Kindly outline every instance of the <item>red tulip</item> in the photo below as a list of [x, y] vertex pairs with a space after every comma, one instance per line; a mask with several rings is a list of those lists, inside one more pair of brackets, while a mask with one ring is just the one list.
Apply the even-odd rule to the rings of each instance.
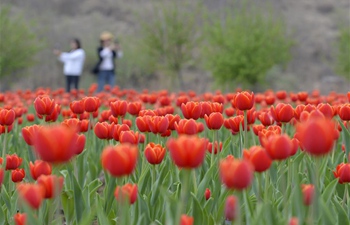
[[85, 147], [86, 138], [84, 134], [77, 134], [75, 135], [76, 140], [74, 146], [73, 144], [73, 148], [75, 148], [75, 154], [78, 155], [82, 153]]
[[175, 130], [175, 123], [178, 123], [180, 120], [181, 119], [179, 115], [168, 114], [164, 117], [167, 117], [169, 122], [168, 129], [173, 130]]
[[287, 98], [287, 92], [285, 90], [281, 90], [276, 92], [276, 96], [279, 100], [283, 100]]
[[82, 100], [84, 104], [84, 109], [87, 113], [88, 112], [92, 113], [97, 111], [100, 106], [100, 99], [96, 97], [86, 97], [82, 99]]
[[144, 153], [146, 158], [149, 163], [153, 165], [160, 164], [162, 161], [164, 157], [166, 152], [165, 148], [163, 148], [160, 144], [156, 144], [152, 142], [150, 142], [145, 148]]
[[115, 127], [114, 123], [110, 124], [109, 124], [106, 122], [98, 123], [100, 122], [97, 122], [94, 128], [94, 132], [96, 136], [100, 139], [106, 139], [108, 140], [113, 139], [114, 125]]
[[263, 148], [259, 146], [253, 146], [248, 150], [244, 150], [243, 154], [244, 158], [245, 159], [250, 161], [254, 167], [254, 170], [257, 172], [263, 172], [269, 169], [272, 163], [272, 161], [269, 155], [264, 148]]
[[209, 188], [206, 188], [204, 195], [206, 200], [208, 200], [210, 198], [211, 194], [211, 192]]
[[345, 104], [341, 106], [340, 107], [338, 111], [338, 114], [341, 119], [345, 121], [350, 121], [350, 103], [346, 103], [348, 104]]
[[341, 184], [346, 183], [350, 183], [350, 164], [348, 163], [341, 163], [336, 167], [336, 171], [333, 171], [334, 176], [340, 180], [337, 181]]
[[265, 130], [265, 126], [261, 124], [257, 125], [253, 125], [253, 131], [256, 136], [258, 136], [260, 131]]
[[27, 218], [26, 214], [16, 213], [13, 218], [15, 223], [15, 225], [26, 225], [27, 223]]
[[138, 149], [136, 146], [128, 144], [119, 144], [121, 145], [113, 146], [107, 146], [103, 151], [101, 157], [102, 164], [103, 168], [109, 172], [112, 176], [119, 177], [126, 175], [128, 175], [132, 173], [136, 165], [138, 154]]
[[16, 182], [20, 182], [24, 179], [25, 175], [25, 171], [22, 167], [21, 169], [17, 168], [17, 169], [11, 171], [11, 178], [13, 182], [18, 183]]
[[139, 132], [134, 132], [133, 130], [129, 130], [127, 131], [121, 131], [119, 137], [119, 142], [122, 143], [127, 143], [131, 144], [136, 145], [140, 142], [140, 139], [142, 134], [139, 134]]
[[27, 203], [28, 205], [34, 209], [38, 209], [40, 206], [43, 199], [45, 195], [45, 191], [43, 187], [41, 185], [25, 183], [22, 183], [17, 186], [17, 190], [21, 199]]
[[235, 109], [232, 107], [227, 108], [225, 109], [225, 113], [227, 117], [232, 117], [235, 113]]
[[330, 119], [335, 115], [335, 112], [332, 106], [327, 103], [320, 103], [322, 104], [318, 104], [317, 109], [322, 112], [324, 116]]
[[236, 197], [231, 195], [227, 197], [225, 205], [225, 219], [229, 221], [234, 221], [236, 219], [237, 215], [239, 209], [238, 200]]
[[13, 124], [15, 120], [16, 116], [15, 111], [13, 109], [7, 110], [9, 109], [0, 109], [0, 125], [7, 126], [9, 126]]
[[233, 99], [232, 102], [232, 106], [240, 110], [245, 111], [243, 110], [248, 110], [252, 108], [254, 104], [254, 94], [253, 92], [251, 93], [244, 91], [243, 92], [237, 93]]
[[40, 160], [36, 160], [34, 163], [34, 164], [31, 162], [29, 163], [30, 173], [33, 179], [36, 180], [37, 180], [38, 177], [42, 175], [50, 175], [52, 171], [52, 168], [50, 164], [44, 161]]
[[296, 217], [292, 217], [289, 221], [288, 225], [299, 225], [299, 219]]
[[35, 115], [33, 114], [28, 114], [27, 113], [26, 118], [28, 122], [33, 122], [35, 119]]
[[332, 150], [335, 138], [335, 124], [331, 120], [325, 119], [311, 119], [307, 121], [298, 125], [296, 131], [296, 138], [299, 140], [302, 147], [305, 151], [312, 155], [319, 156], [324, 155], [328, 153]]
[[192, 119], [196, 120], [200, 117], [202, 109], [202, 105], [200, 103], [196, 102], [189, 102], [181, 104], [181, 110], [183, 114], [183, 116], [187, 119]]
[[182, 214], [184, 215], [181, 215], [180, 221], [180, 225], [193, 225], [194, 219], [193, 217], [189, 216]]
[[129, 104], [128, 102], [127, 110], [130, 115], [137, 116], [139, 113], [142, 107], [142, 103], [140, 102], [130, 102]]
[[283, 160], [289, 157], [293, 151], [293, 147], [294, 147], [293, 143], [289, 137], [287, 135], [283, 134], [284, 135], [273, 135], [268, 138], [266, 144], [265, 142], [264, 146], [271, 159], [276, 160]]
[[6, 158], [6, 170], [14, 170], [16, 169], [20, 166], [22, 162], [22, 158], [17, 156], [17, 154], [12, 154], [14, 155], [7, 155]]
[[208, 142], [207, 145], [207, 149], [210, 154], [211, 154], [214, 149], [214, 154], [218, 154], [216, 153], [221, 152], [223, 146], [221, 141], [220, 143], [219, 141], [219, 144], [216, 140], [214, 143], [214, 147], [212, 142]]
[[125, 115], [127, 111], [128, 103], [126, 101], [122, 100], [118, 100], [114, 102], [110, 102], [110, 108], [113, 116], [116, 117], [123, 116], [121, 117], [125, 116]]
[[315, 190], [314, 185], [310, 184], [302, 184], [303, 201], [304, 205], [308, 206], [312, 204], [314, 197], [314, 192]]
[[223, 124], [224, 122], [224, 118], [222, 114], [223, 113], [215, 112], [213, 113], [212, 113], [208, 116], [206, 115], [204, 116], [207, 127], [212, 130], [219, 130]]
[[63, 125], [67, 126], [69, 128], [73, 129], [77, 132], [78, 132], [82, 129], [80, 128], [81, 126], [81, 121], [75, 118], [69, 118], [71, 119], [66, 119], [62, 122], [60, 123]]
[[146, 116], [142, 116], [137, 117], [135, 121], [136, 125], [138, 128], [140, 132], [150, 132], [150, 128], [147, 122], [147, 118], [149, 117]]
[[117, 186], [114, 194], [116, 199], [119, 201], [123, 202], [128, 201], [130, 205], [131, 204], [135, 203], [137, 199], [137, 193], [138, 189], [136, 184], [132, 184], [128, 183], [120, 187], [121, 186]]
[[224, 123], [225, 128], [230, 129], [234, 132], [236, 133], [240, 131], [240, 127], [244, 126], [243, 127], [243, 129], [245, 128], [244, 125], [244, 116], [240, 115], [239, 116], [231, 117], [225, 120]]
[[191, 119], [187, 120], [188, 119], [181, 119], [179, 122], [174, 125], [176, 130], [179, 135], [182, 134], [193, 135], [201, 132], [203, 127], [203, 124], [195, 121], [196, 120]]
[[69, 106], [70, 106], [71, 111], [75, 114], [83, 114], [85, 110], [84, 103], [84, 101], [82, 100], [78, 100], [80, 101], [72, 101]]
[[[3, 168], [0, 168], [0, 187], [2, 185], [4, 177], [4, 172]], [[0, 157], [0, 159], [1, 159], [1, 158]]]
[[293, 107], [289, 104], [280, 103], [278, 104], [277, 105], [275, 109], [274, 106], [271, 106], [271, 114], [275, 121], [287, 123], [291, 121], [291, 120], [294, 116], [294, 111]]
[[75, 148], [76, 140], [76, 134], [73, 130], [61, 125], [48, 127], [43, 127], [36, 132], [36, 136], [34, 138], [34, 148], [39, 155], [42, 160], [53, 163], [62, 163], [67, 161], [74, 156], [76, 152]]
[[211, 102], [205, 101], [207, 102], [200, 102], [201, 108], [201, 113], [200, 118], [204, 118], [206, 114], [207, 115], [210, 115], [212, 113], [212, 109]]
[[195, 168], [201, 165], [204, 159], [206, 150], [206, 144], [207, 144], [206, 140], [202, 139], [197, 136], [180, 135], [177, 139], [172, 138], [168, 140], [167, 145], [168, 150], [169, 148], [170, 155], [175, 164], [179, 167], [189, 169]]
[[40, 95], [42, 96], [39, 96], [35, 99], [34, 104], [35, 109], [38, 115], [44, 115], [48, 116], [51, 115], [55, 108], [55, 101], [48, 96], [44, 95]]
[[263, 112], [258, 116], [260, 117], [258, 117], [261, 122], [264, 126], [269, 126], [273, 124], [274, 122], [274, 120], [270, 113], [271, 112]]
[[266, 104], [269, 105], [273, 105], [275, 102], [275, 96], [272, 94], [267, 94], [269, 95], [265, 96], [265, 100], [264, 98]]
[[146, 117], [148, 126], [151, 132], [155, 134], [160, 134], [164, 133], [168, 130], [169, 122], [168, 118], [163, 116], [154, 116], [152, 117]]
[[130, 131], [130, 129], [128, 125], [124, 124], [117, 124], [113, 126], [112, 131], [112, 136], [115, 141], [120, 141], [120, 136], [121, 132], [126, 131]]
[[38, 185], [40, 185], [44, 188], [45, 192], [44, 198], [51, 199], [49, 198], [53, 198], [58, 195], [61, 191], [63, 187], [64, 179], [63, 177], [58, 177], [54, 175], [41, 175], [37, 180]]
[[300, 102], [301, 101], [306, 101], [308, 97], [308, 93], [306, 92], [299, 92], [298, 91], [297, 96]]
[[227, 188], [232, 189], [242, 190], [248, 187], [252, 183], [253, 177], [254, 168], [249, 161], [245, 160], [241, 160], [235, 159], [232, 155], [228, 155], [225, 159], [221, 160], [219, 166], [219, 170], [222, 183], [227, 187]]

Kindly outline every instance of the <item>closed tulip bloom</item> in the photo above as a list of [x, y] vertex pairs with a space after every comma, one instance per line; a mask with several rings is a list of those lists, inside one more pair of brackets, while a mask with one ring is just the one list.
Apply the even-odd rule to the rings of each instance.
[[272, 94], [268, 94], [264, 99], [266, 104], [269, 105], [273, 105], [275, 102], [275, 96]]
[[79, 119], [73, 118], [69, 118], [71, 119], [66, 119], [60, 124], [67, 126], [69, 128], [73, 129], [77, 132], [78, 132], [82, 129], [80, 128], [81, 126], [81, 121]]
[[265, 142], [264, 146], [271, 159], [276, 160], [283, 160], [289, 157], [293, 151], [293, 147], [294, 147], [292, 140], [287, 135], [283, 134], [284, 135], [273, 135], [268, 138], [266, 144]]
[[150, 132], [150, 128], [147, 122], [147, 120], [148, 116], [140, 116], [138, 117], [137, 117], [135, 121], [136, 125], [138, 128], [140, 132]]
[[190, 216], [184, 215], [185, 214], [181, 215], [180, 221], [180, 225], [193, 225], [194, 221], [194, 218]]
[[273, 124], [274, 122], [274, 120], [270, 113], [271, 112], [262, 112], [258, 117], [261, 122], [264, 126], [269, 126]]
[[13, 124], [15, 120], [16, 116], [15, 111], [13, 109], [7, 110], [9, 109], [0, 109], [0, 125], [7, 126], [9, 126]]
[[130, 175], [134, 170], [136, 165], [138, 154], [138, 149], [136, 146], [128, 144], [119, 144], [121, 145], [113, 146], [107, 146], [103, 151], [101, 155], [101, 160], [103, 168], [109, 172], [112, 176], [116, 177], [120, 177], [126, 175]]
[[236, 133], [240, 131], [240, 127], [242, 127], [242, 125], [244, 130], [244, 117], [245, 116], [240, 115], [239, 116], [231, 117], [225, 120], [224, 123], [225, 128], [230, 129], [234, 132]]
[[265, 126], [261, 124], [257, 125], [253, 125], [253, 128], [252, 126], [254, 134], [257, 136], [259, 135], [259, 132], [265, 129]]
[[130, 131], [130, 127], [128, 125], [124, 124], [117, 124], [113, 126], [112, 131], [112, 136], [115, 141], [120, 141], [120, 138], [121, 132], [126, 131]]
[[147, 123], [149, 128], [152, 133], [157, 134], [161, 134], [167, 131], [168, 130], [169, 122], [168, 118], [163, 116], [155, 116], [151, 117], [147, 117]]
[[91, 113], [95, 112], [99, 109], [100, 105], [100, 99], [97, 97], [86, 97], [82, 99], [82, 100], [84, 104], [84, 110], [87, 112]]
[[281, 91], [277, 91], [276, 94], [277, 99], [282, 100], [286, 99], [287, 97], [287, 92], [284, 90], [279, 90]]
[[21, 200], [22, 200], [27, 203], [30, 207], [34, 209], [38, 209], [40, 206], [43, 199], [45, 195], [45, 190], [41, 185], [25, 183], [22, 183], [17, 186], [17, 190]]
[[335, 171], [333, 171], [334, 176], [337, 178], [338, 178], [338, 182], [341, 184], [346, 183], [350, 183], [350, 164], [348, 163], [342, 163], [337, 166]]
[[289, 221], [288, 225], [299, 225], [299, 219], [296, 217], [292, 217]]
[[40, 160], [36, 160], [34, 163], [34, 164], [31, 162], [29, 163], [30, 173], [33, 179], [36, 180], [37, 180], [38, 177], [42, 175], [50, 175], [52, 171], [52, 168], [50, 164], [44, 161]]
[[200, 118], [204, 118], [206, 114], [207, 115], [210, 115], [212, 113], [212, 109], [211, 102], [206, 101], [204, 102], [200, 102], [201, 106], [202, 110], [201, 108], [201, 113]]
[[98, 123], [100, 122], [97, 122], [94, 128], [94, 132], [96, 136], [100, 139], [106, 139], [108, 140], [113, 139], [114, 125], [115, 127], [114, 123], [110, 124], [109, 124], [106, 122]]
[[136, 184], [134, 184], [128, 183], [122, 186], [117, 186], [114, 194], [116, 199], [119, 201], [123, 202], [128, 201], [130, 205], [131, 204], [135, 203], [137, 199], [137, 195], [138, 189]]
[[245, 160], [241, 160], [235, 159], [231, 154], [224, 159], [220, 161], [219, 167], [219, 171], [222, 183], [229, 189], [233, 189], [242, 190], [246, 188], [251, 185], [253, 178], [254, 167], [252, 165], [249, 161]]
[[110, 107], [112, 114], [114, 117], [125, 116], [125, 115], [127, 111], [128, 103], [126, 101], [122, 100], [116, 100], [118, 101], [110, 102]]
[[20, 182], [24, 179], [25, 175], [25, 171], [22, 167], [21, 169], [17, 168], [17, 169], [11, 171], [11, 178], [13, 182], [18, 183], [16, 182]]
[[206, 145], [207, 143], [205, 139], [200, 138], [197, 136], [180, 135], [177, 139], [172, 138], [168, 140], [167, 145], [168, 150], [169, 148], [170, 155], [172, 159], [177, 166], [181, 168], [190, 169], [195, 168], [201, 165], [204, 159], [206, 151]]
[[48, 127], [43, 127], [36, 132], [36, 136], [34, 138], [34, 148], [42, 160], [53, 163], [62, 163], [68, 161], [75, 155], [76, 151], [74, 147], [76, 140], [76, 134], [73, 130], [61, 125]]
[[324, 116], [330, 119], [335, 115], [335, 111], [332, 106], [327, 103], [321, 103], [317, 105], [317, 109], [321, 112], [322, 112]]
[[33, 114], [28, 114], [27, 113], [26, 118], [28, 122], [33, 122], [35, 119], [35, 115]]
[[130, 115], [137, 116], [139, 113], [142, 107], [142, 103], [140, 102], [129, 102], [127, 107], [127, 111]]
[[88, 128], [92, 129], [92, 125], [89, 120], [81, 120], [80, 128], [80, 132], [86, 132], [90, 129]]
[[[0, 168], [0, 187], [2, 185], [4, 177], [4, 172], [3, 168]], [[1, 158], [0, 157], [0, 159], [1, 159]]]
[[75, 114], [83, 114], [85, 110], [84, 105], [84, 101], [82, 100], [78, 100], [80, 101], [72, 101], [69, 106], [70, 106], [71, 111]]
[[176, 115], [171, 114], [168, 114], [164, 116], [167, 117], [169, 122], [168, 127], [168, 129], [173, 130], [175, 130], [175, 123], [178, 123], [179, 122], [181, 118], [180, 117], [177, 113]]
[[308, 97], [308, 93], [306, 92], [299, 92], [298, 91], [297, 96], [300, 102], [301, 101], [306, 101]]
[[44, 194], [45, 192], [44, 198], [48, 199], [53, 198], [58, 195], [59, 195], [62, 190], [64, 181], [64, 178], [62, 177], [58, 177], [54, 175], [41, 175], [37, 180], [38, 185], [41, 185], [44, 189]]
[[222, 114], [223, 113], [215, 112], [213, 113], [211, 113], [208, 117], [206, 114], [204, 118], [207, 126], [207, 127], [212, 130], [219, 130], [223, 124], [224, 122], [224, 118]]
[[338, 114], [341, 119], [345, 121], [350, 121], [350, 103], [349, 103], [342, 105], [338, 110]]
[[130, 130], [126, 131], [121, 131], [119, 137], [119, 142], [122, 143], [127, 143], [131, 144], [136, 145], [138, 144], [140, 140], [140, 136], [139, 132], [134, 132], [133, 130]]
[[188, 119], [182, 119], [177, 123], [175, 123], [175, 129], [179, 135], [180, 134], [192, 135], [200, 133], [200, 132], [204, 130], [201, 128], [204, 128], [202, 123], [196, 121], [192, 119], [186, 120]]
[[289, 104], [280, 103], [278, 104], [277, 105], [275, 109], [274, 106], [271, 106], [271, 114], [275, 121], [280, 122], [286, 123], [291, 121], [291, 120], [294, 116], [294, 111], [293, 107]]
[[237, 218], [237, 214], [239, 209], [238, 200], [236, 197], [231, 195], [227, 197], [225, 205], [225, 219], [229, 221], [233, 221]]
[[202, 105], [200, 103], [196, 102], [186, 102], [188, 103], [183, 103], [181, 106], [181, 110], [183, 114], [183, 116], [187, 119], [192, 119], [196, 120], [200, 117], [202, 109]]
[[17, 154], [13, 154], [11, 155], [7, 155], [6, 158], [6, 170], [14, 170], [16, 169], [20, 166], [22, 162], [22, 158], [17, 156]]
[[42, 96], [39, 96], [35, 99], [34, 104], [35, 109], [38, 115], [47, 115], [45, 116], [51, 115], [55, 108], [55, 101], [48, 96], [44, 95], [40, 95]]
[[232, 117], [235, 113], [235, 109], [232, 107], [227, 108], [225, 109], [225, 113], [227, 117]]
[[248, 110], [252, 108], [254, 104], [254, 94], [253, 92], [251, 93], [244, 91], [243, 92], [237, 93], [234, 97], [232, 101], [232, 106], [236, 108], [237, 109], [244, 111], [244, 110]]
[[19, 213], [16, 213], [13, 218], [15, 223], [15, 225], [26, 225], [27, 223], [27, 218], [26, 214], [22, 213], [23, 214]]
[[206, 200], [208, 200], [210, 198], [211, 194], [211, 192], [209, 188], [206, 188], [204, 195]]
[[315, 190], [314, 185], [310, 184], [302, 184], [303, 203], [304, 205], [308, 206], [312, 204], [314, 198], [314, 194]]
[[248, 150], [244, 150], [243, 154], [244, 158], [245, 159], [250, 161], [254, 167], [254, 170], [257, 172], [263, 172], [269, 169], [272, 163], [272, 161], [270, 157], [264, 148], [260, 146], [253, 146]]
[[296, 138], [299, 140], [300, 144], [305, 151], [312, 155], [319, 156], [325, 155], [331, 151], [333, 147], [335, 138], [335, 124], [331, 120], [325, 119], [309, 119], [307, 122], [301, 123], [297, 126], [296, 133]]
[[76, 135], [76, 140], [74, 146], [73, 144], [73, 148], [75, 148], [75, 154], [78, 155], [82, 153], [85, 147], [86, 138], [84, 134], [76, 134], [75, 137]]
[[222, 146], [223, 148], [222, 142], [219, 142], [219, 144], [216, 140], [214, 143], [210, 142], [208, 142], [207, 147], [208, 152], [211, 154], [214, 149], [214, 154], [218, 154], [217, 153], [222, 151]]
[[145, 148], [144, 153], [146, 158], [149, 163], [153, 165], [160, 164], [164, 158], [166, 151], [160, 144], [156, 144], [152, 142], [150, 142]]

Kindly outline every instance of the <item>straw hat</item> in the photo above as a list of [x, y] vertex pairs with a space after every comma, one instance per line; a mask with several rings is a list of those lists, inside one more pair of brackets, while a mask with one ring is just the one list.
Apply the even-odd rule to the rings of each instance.
[[100, 40], [104, 41], [109, 40], [113, 40], [114, 36], [109, 32], [105, 31], [106, 32], [102, 32], [100, 36]]

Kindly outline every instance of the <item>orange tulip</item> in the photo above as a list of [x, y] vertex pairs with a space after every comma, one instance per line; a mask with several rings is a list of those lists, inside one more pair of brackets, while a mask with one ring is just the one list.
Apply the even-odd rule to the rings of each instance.
[[101, 157], [102, 164], [103, 168], [109, 172], [112, 176], [119, 177], [126, 175], [128, 175], [132, 173], [136, 165], [138, 153], [138, 149], [136, 146], [128, 144], [119, 144], [121, 145], [113, 146], [107, 146], [103, 151]]
[[63, 177], [58, 177], [54, 175], [41, 175], [37, 180], [38, 185], [41, 185], [44, 189], [44, 194], [45, 192], [44, 198], [51, 199], [49, 198], [53, 198], [58, 195], [59, 195], [63, 187], [64, 179]]
[[30, 173], [33, 179], [36, 180], [37, 180], [38, 177], [42, 175], [50, 175], [52, 171], [52, 168], [50, 164], [44, 161], [40, 160], [36, 160], [34, 163], [34, 164], [31, 162], [29, 163]]
[[167, 145], [168, 150], [169, 148], [170, 155], [172, 159], [177, 166], [181, 168], [185, 168], [190, 169], [195, 168], [201, 165], [204, 159], [206, 151], [206, 145], [207, 143], [205, 139], [202, 139], [197, 136], [180, 135], [177, 139], [172, 138], [168, 140]]
[[234, 159], [233, 155], [228, 155], [225, 159], [221, 160], [219, 166], [219, 171], [222, 183], [229, 189], [233, 189], [242, 190], [248, 187], [252, 183], [253, 177], [254, 168], [250, 162], [246, 160], [242, 160]]
[[166, 152], [165, 148], [163, 148], [160, 144], [156, 144], [152, 142], [150, 142], [145, 148], [144, 153], [146, 158], [149, 163], [153, 165], [160, 164], [162, 161], [164, 157]]
[[116, 199], [119, 201], [123, 202], [128, 201], [130, 205], [131, 204], [135, 203], [137, 199], [137, 195], [138, 189], [136, 184], [132, 184], [128, 183], [124, 185], [120, 187], [121, 186], [117, 186], [114, 194]]
[[237, 93], [233, 99], [232, 102], [233, 107], [234, 107], [240, 110], [245, 111], [243, 110], [248, 110], [252, 108], [254, 104], [254, 94], [253, 92], [251, 93], [244, 91], [243, 92]]
[[39, 155], [42, 160], [53, 163], [62, 163], [67, 161], [74, 156], [76, 152], [75, 148], [76, 140], [76, 134], [73, 130], [61, 125], [57, 125], [55, 126], [47, 127], [43, 127], [36, 132], [36, 136], [34, 138], [34, 149]]
[[319, 156], [324, 155], [328, 153], [332, 150], [334, 144], [335, 136], [335, 124], [331, 120], [325, 119], [310, 119], [302, 124], [301, 122], [297, 127], [296, 132], [296, 138], [299, 140], [300, 144], [305, 151], [312, 155]]
[[28, 204], [28, 205], [34, 209], [38, 209], [40, 206], [43, 199], [45, 195], [45, 190], [41, 185], [25, 183], [22, 183], [17, 186], [17, 190], [21, 199], [22, 200]]
[[7, 126], [9, 126], [13, 124], [15, 120], [16, 116], [15, 111], [13, 109], [7, 110], [9, 109], [0, 109], [0, 125]]

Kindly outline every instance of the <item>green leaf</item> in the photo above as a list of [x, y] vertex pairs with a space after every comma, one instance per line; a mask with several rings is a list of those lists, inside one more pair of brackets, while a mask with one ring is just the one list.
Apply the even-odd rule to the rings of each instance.
[[72, 195], [73, 195], [72, 191], [69, 192], [65, 191], [66, 192], [62, 192], [61, 197], [62, 205], [64, 213], [65, 219], [66, 217], [66, 221], [71, 222], [73, 222], [72, 221], [74, 214], [74, 200]]
[[82, 220], [82, 215], [85, 207], [85, 203], [83, 197], [81, 188], [75, 176], [71, 176], [73, 181], [73, 188], [74, 202], [74, 206], [77, 222], [80, 222], [81, 218]]
[[341, 120], [339, 122], [340, 126], [341, 124], [342, 129], [342, 133], [345, 146], [345, 149], [346, 155], [349, 155], [350, 151], [350, 131], [346, 128]]
[[8, 210], [9, 211], [11, 211], [12, 206], [11, 201], [11, 199], [4, 185], [3, 184], [1, 188], [2, 194], [2, 198], [5, 203]]
[[[339, 201], [335, 200], [336, 201], [333, 201], [336, 207], [338, 218], [338, 222], [337, 224], [345, 225], [349, 225], [350, 224], [348, 215], [347, 214], [343, 207], [340, 205]], [[334, 224], [336, 223], [331, 223]]]
[[328, 204], [332, 196], [333, 194], [334, 196], [335, 189], [338, 183], [338, 181], [339, 180], [335, 179], [330, 183], [327, 185], [329, 186], [327, 186], [322, 194], [322, 197], [326, 204]]
[[108, 225], [110, 225], [109, 220], [106, 214], [105, 213], [101, 198], [99, 196], [98, 198], [97, 212], [97, 216], [99, 223], [99, 224]]
[[171, 171], [168, 171], [164, 169], [163, 169], [157, 179], [155, 183], [156, 184], [152, 184], [152, 189], [151, 202], [151, 206], [153, 206], [158, 198], [159, 196], [159, 194], [157, 190], [159, 190], [159, 186], [166, 178], [170, 172]]
[[204, 225], [204, 223], [203, 218], [204, 220], [203, 208], [202, 208], [200, 203], [196, 197], [194, 193], [191, 192], [192, 197], [193, 201], [193, 212], [194, 224], [197, 225]]
[[205, 189], [209, 187], [209, 183], [213, 180], [213, 173], [218, 170], [217, 165], [214, 164], [205, 174], [203, 178], [199, 184], [198, 187], [197, 197], [199, 201], [203, 201], [202, 200], [204, 197]]

